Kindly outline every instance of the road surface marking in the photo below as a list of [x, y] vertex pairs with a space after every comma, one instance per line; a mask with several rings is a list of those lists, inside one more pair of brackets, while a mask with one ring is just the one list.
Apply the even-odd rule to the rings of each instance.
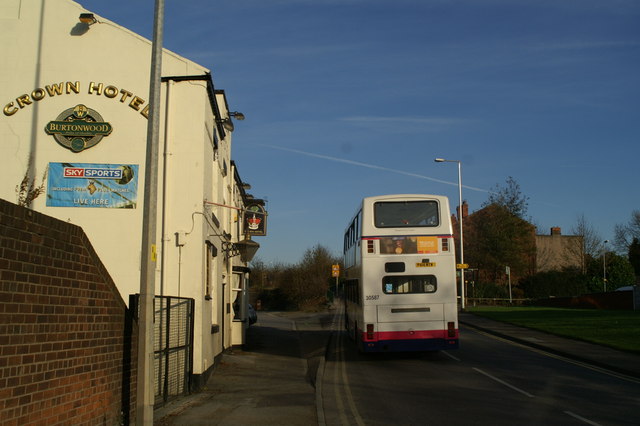
[[441, 353], [447, 356], [456, 361], [460, 362], [461, 360], [453, 355], [446, 351], [442, 351]]
[[552, 358], [601, 373], [616, 378], [634, 383], [640, 384], [640, 380], [633, 377], [604, 368], [593, 365], [586, 362], [571, 359], [567, 357], [550, 352], [511, 340], [471, 327], [466, 330], [468, 330], [503, 342]]
[[600, 426], [599, 423], [594, 422], [578, 415], [573, 413], [569, 411], [564, 411], [564, 413], [572, 417], [582, 421], [590, 425], [596, 426]]
[[503, 385], [508, 387], [524, 395], [531, 398], [534, 398], [535, 396], [506, 382], [501, 380], [496, 377], [491, 375], [492, 374], [487, 373], [480, 369], [474, 367], [473, 370], [474, 370], [482, 374]]

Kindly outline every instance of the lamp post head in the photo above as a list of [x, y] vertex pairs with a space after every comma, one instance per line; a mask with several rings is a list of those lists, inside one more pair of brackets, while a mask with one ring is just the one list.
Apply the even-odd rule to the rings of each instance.
[[435, 158], [434, 161], [439, 163], [444, 162], [457, 163], [459, 166], [461, 163], [461, 161], [459, 160], [452, 160], [441, 158]]

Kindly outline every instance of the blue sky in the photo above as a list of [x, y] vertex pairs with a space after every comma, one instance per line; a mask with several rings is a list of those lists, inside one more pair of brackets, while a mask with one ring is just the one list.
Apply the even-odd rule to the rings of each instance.
[[[458, 201], [457, 164], [433, 162], [436, 157], [462, 161], [463, 196], [473, 213], [487, 199], [489, 190], [512, 176], [529, 199], [528, 217], [545, 234], [555, 225], [568, 235], [582, 214], [603, 239], [613, 239], [613, 226], [628, 223], [633, 210], [640, 209], [639, 168], [640, 104], [640, 2], [636, 0], [289, 0], [180, 1], [166, 0], [164, 47], [211, 69], [216, 88], [225, 90], [231, 109], [243, 112], [247, 120], [235, 124], [233, 156], [243, 180], [251, 184], [253, 196], [268, 199], [268, 236], [255, 238], [262, 245], [257, 257], [266, 262], [297, 263], [305, 250], [319, 243], [339, 255], [345, 225], [363, 196], [397, 193], [427, 193], [448, 195], [454, 210]], [[85, 8], [151, 39], [154, 1], [150, 0], [78, 0]]]

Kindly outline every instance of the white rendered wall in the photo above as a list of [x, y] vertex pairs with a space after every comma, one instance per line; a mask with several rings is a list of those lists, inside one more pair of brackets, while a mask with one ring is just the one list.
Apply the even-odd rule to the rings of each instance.
[[[0, 198], [16, 203], [16, 186], [22, 181], [32, 158], [31, 177], [39, 185], [49, 163], [130, 164], [138, 166], [137, 208], [129, 209], [46, 206], [46, 193], [38, 197], [31, 206], [34, 210], [78, 225], [83, 228], [127, 303], [129, 294], [139, 293], [141, 229], [147, 130], [147, 118], [143, 115], [148, 103], [151, 42], [99, 16], [97, 23], [83, 29], [77, 18], [84, 10], [81, 5], [69, 0], [1, 0], [0, 5], [0, 32], [4, 41], [0, 45], [0, 104], [3, 108], [0, 120]], [[159, 156], [158, 239], [157, 294], [195, 298], [196, 302], [194, 354], [194, 373], [199, 374], [208, 368], [224, 347], [220, 336], [226, 331], [226, 341], [231, 342], [230, 320], [223, 305], [223, 276], [229, 290], [231, 264], [225, 261], [217, 231], [208, 226], [205, 217], [213, 212], [220, 221], [220, 228], [230, 232], [235, 212], [231, 209], [205, 205], [205, 199], [219, 204], [233, 203], [230, 136], [218, 141], [219, 149], [214, 153], [213, 142], [216, 127], [206, 81], [163, 82]], [[44, 131], [46, 124], [57, 118], [61, 112], [80, 103], [99, 113], [114, 129], [96, 145], [78, 153], [62, 146]], [[162, 76], [203, 76], [209, 70], [166, 50], [162, 62]], [[206, 239], [218, 248], [218, 256], [213, 259], [211, 301], [204, 298]], [[218, 334], [211, 334], [211, 324], [227, 324]], [[177, 232], [183, 237], [180, 247], [176, 240]], [[221, 176], [225, 163], [228, 174]]]

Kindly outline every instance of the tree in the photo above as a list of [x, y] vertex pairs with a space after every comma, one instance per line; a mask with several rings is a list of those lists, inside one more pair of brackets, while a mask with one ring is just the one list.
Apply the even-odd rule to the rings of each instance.
[[640, 242], [638, 238], [633, 238], [633, 240], [629, 247], [628, 256], [629, 261], [633, 268], [636, 276], [640, 276]]
[[534, 226], [514, 214], [503, 205], [491, 204], [469, 216], [465, 224], [465, 250], [466, 260], [480, 270], [478, 278], [480, 282], [506, 283], [505, 267], [510, 266], [513, 282], [519, 277], [530, 275], [535, 267], [534, 259], [535, 253], [535, 230]]
[[615, 233], [614, 246], [618, 252], [626, 253], [632, 243], [633, 239], [640, 239], [640, 210], [633, 210], [630, 221], [626, 224], [617, 224], [614, 229]]
[[574, 235], [582, 237], [580, 246], [577, 245], [579, 240], [575, 240], [575, 243], [568, 248], [572, 256], [579, 256], [582, 260], [582, 265], [581, 272], [586, 273], [586, 265], [589, 259], [597, 257], [601, 251], [601, 246], [602, 238], [598, 234], [593, 227], [587, 220], [584, 215], [579, 215], [576, 223], [570, 232]]
[[315, 309], [325, 306], [327, 302], [327, 295], [331, 278], [331, 265], [339, 263], [338, 259], [332, 255], [328, 249], [319, 244], [310, 249], [307, 249], [298, 263], [294, 265], [277, 265], [270, 267], [266, 267], [263, 262], [259, 260], [252, 262], [252, 273], [255, 277], [254, 281], [260, 288], [260, 293], [257, 297], [267, 309]]
[[484, 207], [494, 204], [496, 204], [503, 207], [513, 215], [522, 219], [524, 219], [528, 209], [528, 201], [529, 197], [523, 195], [521, 191], [520, 186], [513, 177], [509, 176], [506, 180], [506, 185], [503, 187], [498, 184], [495, 185], [489, 193], [489, 199], [481, 206]]
[[600, 254], [602, 245], [602, 239], [601, 237], [594, 228], [587, 220], [584, 215], [580, 215], [577, 219], [576, 223], [570, 232], [574, 235], [583, 237], [584, 254], [594, 258]]
[[306, 250], [298, 267], [300, 273], [299, 280], [301, 287], [301, 291], [297, 300], [299, 307], [304, 308], [312, 307], [325, 302], [329, 286], [329, 279], [331, 276], [331, 265], [337, 262], [328, 249], [321, 245], [317, 245], [312, 248]]
[[597, 259], [593, 259], [590, 263], [588, 269], [588, 274], [598, 280], [604, 289], [603, 281], [604, 277], [605, 262], [606, 260], [606, 277], [607, 283], [606, 287], [607, 291], [612, 291], [619, 287], [633, 284], [635, 281], [634, 271], [628, 259], [613, 252], [607, 252], [605, 260], [601, 257]]

